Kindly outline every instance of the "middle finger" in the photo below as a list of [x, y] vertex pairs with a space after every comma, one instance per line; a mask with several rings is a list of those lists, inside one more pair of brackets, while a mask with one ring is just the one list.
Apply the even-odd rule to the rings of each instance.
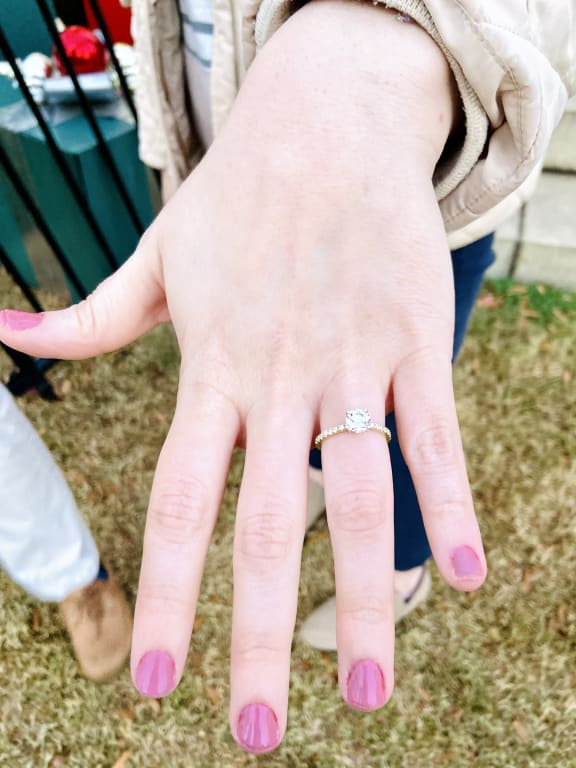
[[291, 409], [283, 405], [281, 410], [263, 407], [252, 413], [246, 426], [247, 435], [246, 460], [237, 510], [234, 550], [234, 598], [231, 661], [231, 693], [230, 716], [231, 730], [238, 742], [247, 750], [260, 753], [274, 749], [280, 741], [286, 724], [291, 645], [295, 622], [301, 554], [305, 525], [307, 474], [307, 463], [313, 418], [297, 405]]

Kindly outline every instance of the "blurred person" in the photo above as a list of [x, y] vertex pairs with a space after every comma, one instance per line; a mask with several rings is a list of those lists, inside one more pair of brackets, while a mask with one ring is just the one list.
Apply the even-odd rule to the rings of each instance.
[[128, 657], [132, 627], [131, 611], [115, 579], [101, 563], [96, 545], [78, 510], [66, 481], [50, 453], [28, 420], [16, 405], [7, 389], [0, 384], [0, 565], [15, 583], [39, 600], [58, 603], [61, 616], [68, 632], [82, 675], [98, 683], [107, 680], [120, 670]]
[[[230, 716], [231, 733], [245, 750], [267, 753], [278, 745], [286, 727], [290, 650], [295, 621], [301, 545], [308, 522], [323, 508], [322, 482], [334, 555], [337, 599], [303, 628], [308, 642], [337, 649], [342, 697], [354, 708], [368, 712], [385, 704], [394, 689], [394, 619], [423, 600], [430, 584], [424, 565], [431, 553], [443, 578], [457, 590], [476, 590], [486, 578], [486, 562], [466, 471], [451, 383], [451, 362], [460, 345], [479, 282], [492, 257], [489, 233], [533, 191], [549, 138], [575, 85], [573, 4], [565, 0], [554, 5], [444, 0], [398, 0], [384, 4], [344, 0], [317, 0], [304, 4], [281, 0], [213, 1], [139, 0], [133, 3], [133, 30], [139, 57], [139, 127], [142, 158], [162, 173], [166, 205], [130, 260], [84, 303], [67, 310], [35, 316], [6, 310], [0, 313], [1, 339], [28, 353], [80, 358], [119, 348], [161, 322], [173, 321], [182, 355], [178, 404], [159, 462], [150, 498], [132, 648], [134, 684], [147, 696], [168, 695], [179, 682], [188, 650], [205, 554], [217, 514], [232, 448], [246, 446], [246, 462], [238, 505], [235, 537]], [[317, 454], [308, 451], [316, 441], [322, 449], [322, 477]]]

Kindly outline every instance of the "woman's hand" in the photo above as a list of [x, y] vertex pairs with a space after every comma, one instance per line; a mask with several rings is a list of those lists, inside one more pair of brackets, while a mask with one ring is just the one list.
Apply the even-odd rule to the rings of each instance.
[[[206, 554], [235, 444], [246, 445], [246, 462], [236, 519], [230, 715], [233, 735], [247, 750], [267, 751], [277, 745], [285, 731], [290, 658], [305, 519], [308, 450], [317, 431], [343, 422], [347, 408], [366, 408], [377, 423], [394, 404], [402, 448], [414, 480], [436, 563], [445, 579], [457, 589], [476, 589], [485, 577], [485, 563], [465, 466], [451, 384], [451, 358], [454, 303], [449, 252], [430, 178], [455, 116], [449, 70], [439, 50], [416, 25], [400, 24], [385, 9], [334, 0], [306, 5], [275, 35], [254, 63], [226, 126], [202, 162], [150, 227], [133, 257], [83, 304], [37, 317], [4, 310], [0, 325], [2, 341], [35, 355], [79, 358], [118, 348], [162, 321], [173, 320], [183, 359], [175, 416], [158, 462], [148, 512], [132, 649], [132, 671], [137, 688], [149, 696], [167, 695], [177, 684], [185, 664]], [[323, 445], [324, 480], [336, 575], [340, 688], [346, 701], [366, 711], [383, 705], [393, 690], [393, 516], [392, 483], [386, 440], [380, 433], [334, 436]]]

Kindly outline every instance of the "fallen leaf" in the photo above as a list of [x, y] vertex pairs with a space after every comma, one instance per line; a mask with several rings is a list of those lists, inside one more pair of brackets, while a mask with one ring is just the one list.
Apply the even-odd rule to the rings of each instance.
[[567, 616], [567, 608], [565, 604], [558, 605], [558, 607], [553, 617], [549, 623], [549, 627], [560, 634], [565, 635], [568, 629]]
[[337, 679], [337, 667], [332, 655], [326, 652], [321, 652], [321, 661], [327, 672], [333, 679]]
[[522, 582], [523, 582], [522, 586], [524, 593], [528, 593], [531, 590], [533, 582], [541, 578], [542, 574], [542, 569], [535, 567], [527, 570], [523, 572]]
[[221, 699], [221, 695], [218, 689], [206, 686], [205, 689], [206, 695], [212, 704], [215, 705], [219, 704]]
[[521, 310], [522, 316], [526, 318], [532, 319], [536, 319], [540, 317], [540, 313], [537, 311], [533, 309], [529, 308], [524, 308], [524, 306]]
[[132, 750], [129, 749], [124, 751], [111, 768], [125, 768], [129, 760], [133, 753]]
[[418, 688], [418, 694], [422, 700], [426, 702], [430, 702], [432, 700], [432, 696], [429, 691], [426, 690], [422, 688]]
[[191, 651], [189, 658], [189, 663], [191, 667], [197, 669], [202, 666], [203, 658], [201, 654], [195, 651]]
[[155, 410], [154, 415], [155, 419], [161, 424], [163, 425], [167, 423], [167, 420], [165, 416], [160, 412]]
[[146, 709], [150, 711], [155, 718], [160, 714], [161, 710], [161, 700], [152, 698], [146, 700]]
[[526, 744], [530, 739], [528, 731], [526, 727], [522, 721], [518, 719], [513, 721], [513, 726], [520, 739]]
[[501, 306], [500, 300], [491, 294], [486, 294], [478, 299], [478, 305], [483, 308], [492, 309], [497, 308]]
[[114, 715], [119, 718], [122, 719], [133, 721], [135, 720], [135, 711], [133, 705], [129, 705], [128, 707], [123, 708], [119, 708], [114, 711]]
[[199, 631], [205, 622], [205, 618], [201, 615], [197, 615], [195, 618], [193, 626], [193, 631], [194, 633]]
[[39, 632], [42, 627], [42, 619], [40, 610], [38, 606], [35, 606], [32, 613], [31, 624], [31, 628], [33, 632]]
[[325, 529], [315, 531], [311, 532], [307, 537], [307, 541], [308, 545], [313, 545], [325, 540], [328, 538], [328, 531]]
[[501, 639], [500, 631], [497, 626], [493, 626], [488, 629], [486, 636], [490, 641], [499, 643]]
[[208, 600], [212, 603], [213, 603], [224, 606], [228, 606], [228, 602], [223, 598], [220, 595], [212, 593], [213, 594], [208, 595]]
[[567, 318], [567, 317], [566, 313], [557, 308], [553, 308], [553, 314], [555, 318], [561, 322], [566, 322]]

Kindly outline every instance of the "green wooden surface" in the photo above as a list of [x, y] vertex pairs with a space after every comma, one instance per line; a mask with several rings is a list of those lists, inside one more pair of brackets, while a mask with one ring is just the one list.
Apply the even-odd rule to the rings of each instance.
[[[68, 257], [85, 288], [90, 291], [110, 273], [110, 267], [48, 148], [40, 130], [36, 125], [19, 130], [6, 126], [8, 116], [18, 109], [28, 109], [14, 101], [14, 91], [8, 91], [0, 77], [0, 139], [49, 225], [55, 238]], [[132, 252], [137, 244], [139, 237], [97, 146], [92, 131], [83, 117], [77, 115], [52, 127], [54, 138], [64, 153], [70, 169], [86, 196], [93, 214], [105, 235], [118, 262], [122, 263]], [[98, 117], [99, 126], [142, 221], [146, 226], [153, 218], [146, 169], [137, 158], [137, 138], [134, 124], [110, 117]], [[4, 194], [0, 199], [0, 236], [5, 247], [23, 273], [30, 277], [30, 264], [35, 265], [34, 255], [26, 252], [28, 242], [37, 242], [37, 238], [27, 238], [30, 222], [14, 194]], [[37, 282], [38, 270], [30, 280], [31, 284]], [[79, 298], [71, 291], [73, 299]]]
[[[35, 0], [0, 0], [0, 24], [14, 51], [15, 55], [22, 58], [32, 52], [41, 52], [49, 55], [52, 47], [50, 38]], [[54, 13], [53, 2], [48, 2]], [[0, 61], [4, 58], [0, 51]]]

